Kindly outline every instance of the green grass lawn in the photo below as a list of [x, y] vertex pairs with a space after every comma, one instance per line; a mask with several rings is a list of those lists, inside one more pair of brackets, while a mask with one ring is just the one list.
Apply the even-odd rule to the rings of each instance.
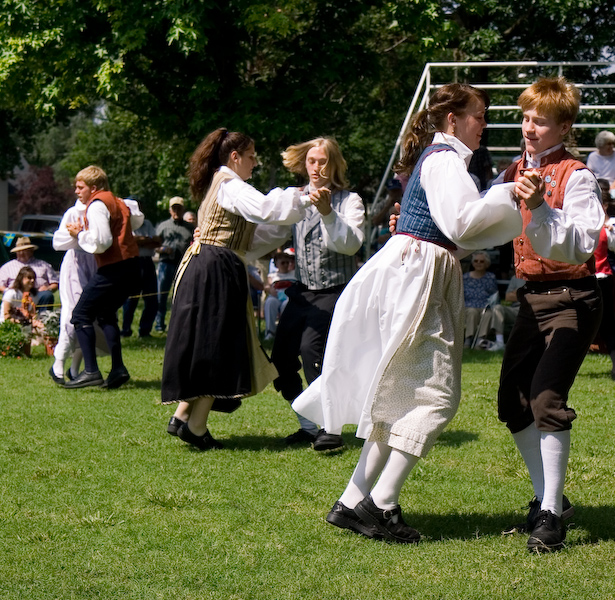
[[[133, 379], [119, 390], [64, 390], [54, 385], [47, 372], [52, 362], [37, 348], [32, 359], [0, 359], [0, 390], [4, 416], [0, 446], [1, 483], [0, 488], [0, 599], [225, 599], [317, 600], [474, 599], [615, 599], [615, 500], [614, 388], [607, 356], [589, 355], [577, 379], [571, 403], [577, 411], [566, 493], [577, 509], [564, 551], [551, 555], [529, 555], [525, 535], [502, 537], [501, 529], [525, 517], [523, 507], [533, 496], [527, 475], [506, 428], [497, 421], [495, 402], [501, 354], [465, 351], [461, 410], [427, 458], [419, 463], [403, 489], [401, 502], [407, 521], [424, 535], [417, 546], [401, 546], [364, 539], [326, 524], [324, 517], [345, 486], [362, 448], [351, 427], [344, 433], [346, 449], [327, 455], [305, 448], [285, 448], [280, 440], [298, 426], [287, 404], [271, 387], [231, 415], [213, 414], [209, 422], [213, 435], [225, 444], [226, 450], [199, 453], [164, 432], [173, 407], [160, 406], [159, 393], [164, 337], [145, 341], [130, 338], [124, 342], [125, 358]], [[104, 372], [110, 367], [107, 359], [100, 361]]]

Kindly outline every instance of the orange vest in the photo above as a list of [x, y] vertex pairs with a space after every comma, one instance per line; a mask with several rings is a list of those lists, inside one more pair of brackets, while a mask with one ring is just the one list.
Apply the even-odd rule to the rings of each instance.
[[[576, 279], [587, 277], [595, 273], [595, 263], [593, 255], [586, 263], [579, 265], [574, 265], [545, 258], [537, 254], [525, 233], [525, 229], [531, 220], [531, 212], [522, 201], [520, 208], [523, 221], [523, 231], [521, 235], [513, 240], [515, 269], [517, 277], [529, 281], [550, 281]], [[588, 167], [577, 160], [563, 147], [542, 159], [541, 166], [539, 170], [545, 183], [545, 190], [544, 199], [551, 208], [561, 209], [564, 202], [565, 187], [572, 172]], [[522, 159], [510, 166], [505, 173], [504, 182], [517, 181], [524, 164], [525, 154]]]
[[92, 202], [98, 200], [103, 202], [107, 208], [110, 214], [110, 227], [113, 239], [111, 245], [105, 252], [94, 255], [99, 268], [138, 256], [138, 247], [134, 238], [130, 222], [130, 210], [122, 200], [114, 196], [111, 192], [105, 191], [99, 191], [91, 196], [86, 206], [86, 210], [84, 219], [86, 229], [88, 229], [87, 212]]

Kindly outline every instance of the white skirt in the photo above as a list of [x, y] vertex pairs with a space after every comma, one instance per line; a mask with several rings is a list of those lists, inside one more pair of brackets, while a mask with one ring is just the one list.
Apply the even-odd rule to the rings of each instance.
[[423, 458], [455, 414], [459, 404], [463, 344], [464, 310], [462, 274], [458, 260], [444, 248], [403, 235], [396, 235], [363, 266], [349, 283], [336, 304], [325, 352], [322, 373], [292, 404], [296, 412], [322, 425], [329, 433], [340, 433], [344, 424], [358, 424], [357, 437], [385, 443], [392, 447]]

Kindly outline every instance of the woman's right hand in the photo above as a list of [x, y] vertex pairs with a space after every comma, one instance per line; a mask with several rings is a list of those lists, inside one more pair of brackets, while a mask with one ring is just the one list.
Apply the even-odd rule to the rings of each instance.
[[389, 230], [393, 236], [396, 234], [396, 227], [398, 219], [399, 219], [401, 206], [397, 201], [394, 205], [394, 211], [390, 214], [389, 221]]
[[195, 227], [193, 234], [193, 242], [198, 242], [198, 241], [200, 237], [200, 229], [197, 225], [197, 227]]

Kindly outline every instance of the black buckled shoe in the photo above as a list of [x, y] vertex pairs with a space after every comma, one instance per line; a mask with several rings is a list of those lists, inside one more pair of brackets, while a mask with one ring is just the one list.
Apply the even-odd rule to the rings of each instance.
[[82, 371], [78, 376], [73, 379], [69, 381], [65, 382], [64, 387], [67, 389], [76, 389], [93, 386], [100, 386], [104, 381], [101, 373], [98, 371], [91, 373], [85, 372], [87, 371]]
[[340, 501], [336, 501], [332, 508], [326, 517], [327, 522], [335, 526], [343, 529], [347, 529], [365, 536], [369, 538], [381, 538], [382, 536], [376, 527], [362, 521], [354, 510], [347, 507]]
[[[537, 522], [539, 513], [541, 512], [541, 503], [535, 496], [529, 503], [527, 507], [529, 511], [525, 522], [514, 525], [501, 532], [505, 535], [516, 533], [527, 533], [532, 532]], [[562, 510], [563, 508], [561, 517], [562, 521], [570, 519], [574, 515], [575, 511], [568, 498], [563, 494]]]
[[549, 511], [544, 510], [539, 512], [536, 524], [527, 542], [527, 547], [530, 552], [548, 552], [560, 550], [563, 546], [566, 535], [566, 528], [561, 518]]
[[53, 366], [51, 366], [49, 371], [49, 375], [50, 375], [54, 383], [55, 383], [60, 386], [64, 386], [65, 382], [64, 378], [62, 377], [58, 377], [53, 370]]
[[344, 446], [344, 442], [341, 435], [333, 434], [327, 432], [323, 429], [320, 429], [315, 438], [313, 445], [314, 450], [319, 451], [331, 450], [340, 448]]
[[308, 431], [303, 429], [299, 429], [299, 430], [293, 433], [283, 439], [283, 442], [287, 445], [294, 445], [301, 444], [305, 443], [310, 444], [314, 442], [316, 438], [316, 436]]
[[173, 416], [172, 416], [169, 421], [167, 429], [167, 433], [174, 436], [178, 436], [178, 431], [181, 426], [185, 424], [185, 421], [182, 420]]
[[101, 386], [102, 387], [108, 389], [114, 389], [118, 388], [125, 383], [130, 379], [130, 375], [125, 367], [119, 367], [121, 368], [113, 369], [110, 371], [108, 376]]
[[398, 505], [394, 508], [390, 510], [384, 510], [376, 507], [370, 495], [358, 503], [353, 511], [365, 522], [376, 527], [385, 539], [398, 543], [402, 543], [406, 544], [417, 543], [420, 541], [420, 533], [416, 530], [406, 524], [401, 513], [401, 507]]
[[183, 441], [202, 451], [214, 449], [222, 449], [224, 448], [223, 444], [213, 438], [208, 429], [202, 436], [198, 436], [191, 432], [186, 422], [178, 429], [177, 433], [178, 437]]

